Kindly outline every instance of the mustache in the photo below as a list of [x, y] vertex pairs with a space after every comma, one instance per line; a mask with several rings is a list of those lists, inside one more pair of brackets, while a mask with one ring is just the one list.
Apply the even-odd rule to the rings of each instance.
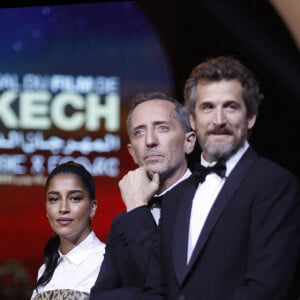
[[209, 134], [232, 134], [232, 130], [230, 128], [226, 127], [217, 127], [213, 129], [212, 129], [207, 132]]

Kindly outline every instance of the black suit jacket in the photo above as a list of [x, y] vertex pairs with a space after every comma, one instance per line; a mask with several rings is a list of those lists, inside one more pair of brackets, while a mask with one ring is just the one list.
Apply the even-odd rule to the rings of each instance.
[[[295, 274], [296, 264], [299, 258], [300, 240], [300, 208], [299, 187], [297, 179], [286, 170], [260, 156], [250, 147], [246, 152], [228, 177], [215, 202], [208, 216], [195, 248], [189, 264], [186, 264], [189, 224], [193, 196], [197, 186], [193, 178], [188, 179], [171, 191], [164, 200], [160, 224], [160, 233], [162, 257], [162, 263], [168, 279], [168, 299], [207, 300], [290, 300], [289, 295]], [[176, 202], [181, 198], [178, 208]]]
[[165, 293], [165, 279], [162, 274], [159, 256], [158, 237], [158, 229], [150, 210], [147, 206], [142, 206], [128, 213], [124, 212], [114, 218], [106, 245], [106, 250], [103, 262], [98, 277], [94, 286], [91, 291], [90, 300], [114, 300], [118, 299], [127, 300], [162, 300]]

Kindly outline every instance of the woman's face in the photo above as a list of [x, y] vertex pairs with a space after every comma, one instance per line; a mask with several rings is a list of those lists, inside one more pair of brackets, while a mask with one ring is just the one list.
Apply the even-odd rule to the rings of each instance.
[[90, 201], [88, 191], [76, 175], [69, 173], [61, 173], [52, 178], [46, 191], [46, 210], [49, 223], [55, 233], [59, 235], [61, 242], [65, 239], [76, 245], [80, 243], [91, 231], [90, 218], [94, 216], [97, 206], [96, 200]]

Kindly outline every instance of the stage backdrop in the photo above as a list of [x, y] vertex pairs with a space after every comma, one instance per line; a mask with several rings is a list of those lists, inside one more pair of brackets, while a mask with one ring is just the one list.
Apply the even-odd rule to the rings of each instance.
[[161, 91], [171, 94], [173, 90], [171, 73], [167, 55], [153, 26], [137, 2], [131, 1], [4, 8], [0, 9], [0, 192], [0, 234], [2, 238], [0, 253], [0, 299], [23, 299], [21, 295], [28, 293], [31, 285], [36, 280], [37, 270], [42, 262], [43, 248], [51, 233], [46, 216], [44, 182], [48, 174], [56, 165], [69, 160], [74, 160], [84, 165], [93, 175], [96, 181], [98, 206], [97, 214], [93, 221], [94, 230], [102, 240], [106, 240], [112, 217], [123, 209], [118, 187], [118, 182], [125, 172], [135, 167], [127, 151], [126, 145], [128, 141], [125, 126], [129, 100], [140, 91]]

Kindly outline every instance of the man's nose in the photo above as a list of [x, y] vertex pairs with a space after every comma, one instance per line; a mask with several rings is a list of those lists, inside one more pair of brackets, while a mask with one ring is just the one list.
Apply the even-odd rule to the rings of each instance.
[[145, 141], [147, 146], [151, 147], [151, 146], [159, 144], [158, 143], [158, 138], [156, 132], [153, 130], [148, 130], [146, 135], [146, 139]]
[[213, 120], [214, 124], [218, 125], [222, 125], [226, 123], [226, 116], [223, 109], [221, 108], [219, 108], [215, 110]]

